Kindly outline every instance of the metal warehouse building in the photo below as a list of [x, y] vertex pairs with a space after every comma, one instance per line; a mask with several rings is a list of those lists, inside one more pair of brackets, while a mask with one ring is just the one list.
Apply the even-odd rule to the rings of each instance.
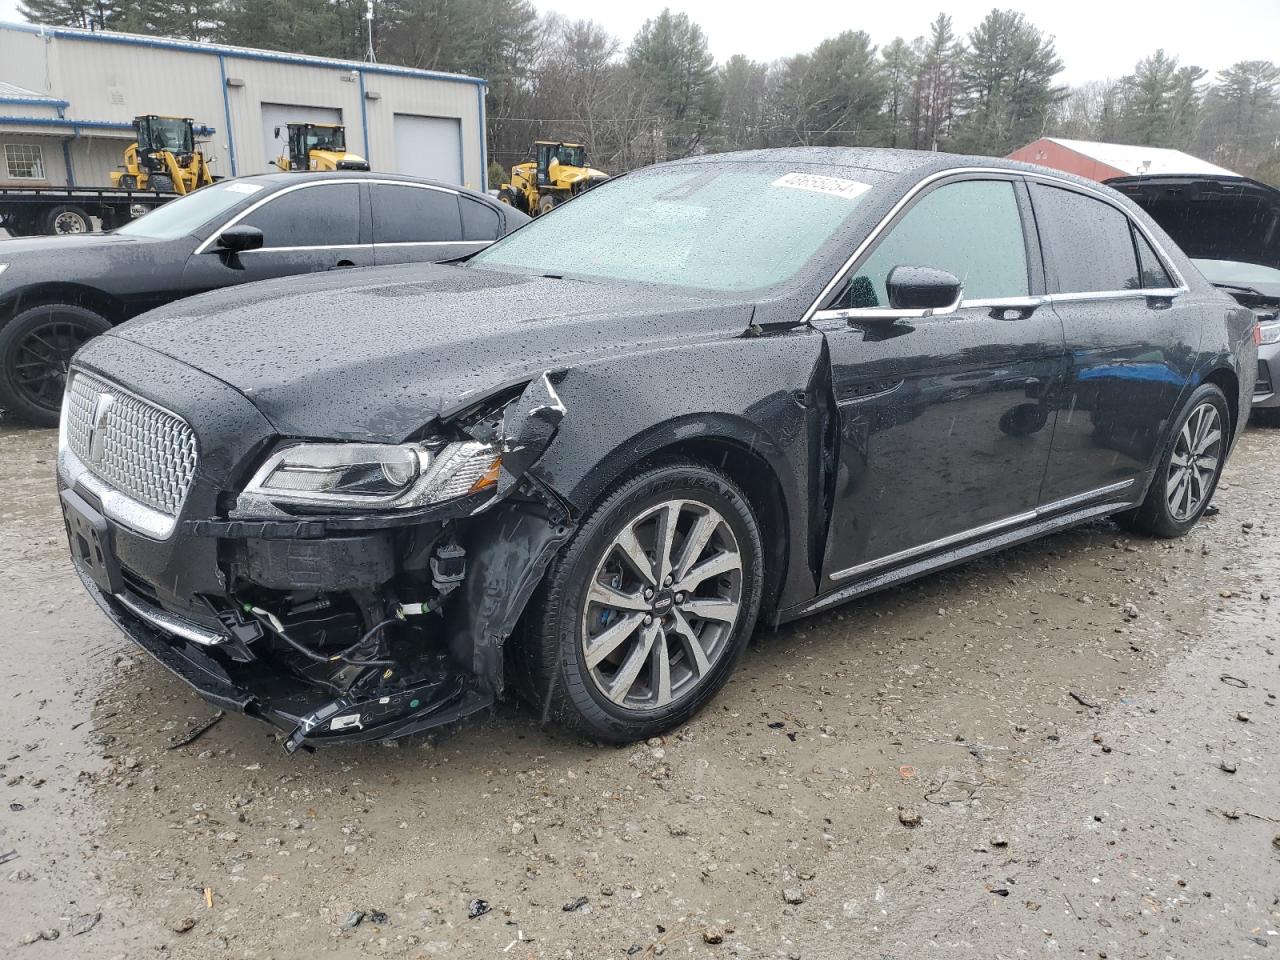
[[485, 81], [476, 78], [401, 67], [329, 59], [178, 40], [24, 24], [0, 23], [0, 186], [105, 186], [131, 140], [133, 116], [152, 114], [191, 117], [209, 140], [204, 147], [216, 177], [274, 171], [271, 160], [285, 152], [285, 122], [343, 123], [346, 127], [348, 150], [365, 155], [374, 170], [423, 176], [478, 189], [485, 188]]

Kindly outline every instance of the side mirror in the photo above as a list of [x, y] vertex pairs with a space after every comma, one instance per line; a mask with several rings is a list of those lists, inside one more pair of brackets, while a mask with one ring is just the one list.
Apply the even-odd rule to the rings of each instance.
[[255, 227], [246, 225], [237, 225], [225, 229], [217, 238], [217, 247], [222, 250], [233, 252], [240, 252], [262, 248], [264, 241], [264, 236], [261, 230]]
[[886, 281], [890, 309], [909, 311], [925, 310], [935, 312], [949, 312], [955, 310], [961, 301], [963, 286], [960, 280], [949, 272], [929, 267], [900, 265], [891, 270]]

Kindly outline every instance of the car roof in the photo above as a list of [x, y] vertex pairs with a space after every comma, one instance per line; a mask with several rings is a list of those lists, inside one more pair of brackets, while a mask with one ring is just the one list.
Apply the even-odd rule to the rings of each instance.
[[293, 172], [280, 171], [247, 175], [220, 181], [218, 183], [238, 182], [253, 183], [272, 187], [295, 184], [306, 181], [363, 179], [367, 180], [390, 181], [433, 186], [453, 191], [496, 204], [496, 200], [484, 193], [452, 183], [406, 175], [373, 171], [309, 171]]
[[812, 173], [847, 174], [853, 171], [869, 171], [881, 174], [887, 180], [910, 176], [913, 180], [924, 175], [953, 169], [982, 168], [1048, 176], [1097, 190], [1100, 186], [1099, 182], [1054, 169], [1001, 158], [893, 148], [849, 147], [787, 147], [701, 155], [671, 162], [663, 166], [724, 162], [758, 163], [803, 165]]

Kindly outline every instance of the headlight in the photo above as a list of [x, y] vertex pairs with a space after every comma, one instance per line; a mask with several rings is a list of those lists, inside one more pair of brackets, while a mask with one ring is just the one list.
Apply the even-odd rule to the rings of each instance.
[[266, 498], [273, 503], [363, 509], [403, 509], [443, 502], [496, 486], [501, 460], [497, 447], [474, 441], [451, 443], [435, 452], [416, 444], [304, 443], [284, 448], [271, 456], [246, 487], [245, 496]]
[[1280, 342], [1280, 321], [1259, 324], [1260, 344], [1265, 345], [1272, 344]]
[[0, 274], [3, 274], [8, 267], [8, 263], [0, 263]]

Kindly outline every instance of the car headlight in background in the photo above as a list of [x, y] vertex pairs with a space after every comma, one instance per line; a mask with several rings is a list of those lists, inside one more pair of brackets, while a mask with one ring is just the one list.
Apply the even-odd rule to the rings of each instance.
[[273, 454], [257, 472], [244, 491], [247, 497], [262, 497], [278, 505], [324, 506], [360, 510], [389, 510], [413, 508], [444, 502], [496, 486], [502, 457], [495, 446], [475, 441], [453, 442], [435, 451], [416, 444], [306, 443], [290, 446]]
[[1265, 345], [1272, 344], [1280, 342], [1280, 321], [1259, 323], [1258, 327], [1259, 333], [1259, 345]]
[[0, 263], [0, 274], [3, 274], [8, 267], [8, 263]]

